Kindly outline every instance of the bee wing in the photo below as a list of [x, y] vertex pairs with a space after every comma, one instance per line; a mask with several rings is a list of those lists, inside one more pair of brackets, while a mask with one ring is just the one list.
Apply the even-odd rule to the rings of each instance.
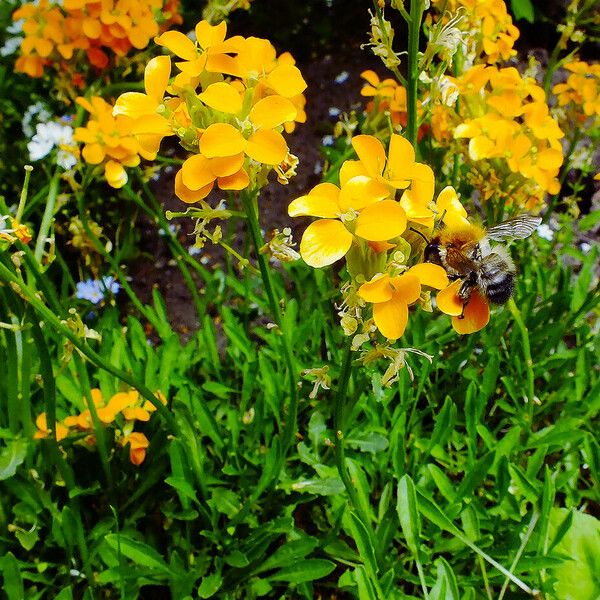
[[520, 216], [491, 227], [487, 230], [486, 234], [489, 239], [499, 242], [512, 239], [523, 239], [529, 237], [542, 221], [541, 217], [526, 215], [520, 215]]

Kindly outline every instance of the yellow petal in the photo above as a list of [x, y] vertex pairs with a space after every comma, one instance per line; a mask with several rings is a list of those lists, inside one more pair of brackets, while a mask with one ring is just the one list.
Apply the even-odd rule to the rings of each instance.
[[175, 31], [168, 31], [155, 38], [155, 42], [160, 45], [167, 47], [172, 52], [179, 57], [185, 60], [190, 61], [194, 60], [197, 56], [196, 47], [193, 41], [181, 32]]
[[176, 173], [174, 188], [175, 193], [181, 201], [192, 204], [208, 196], [214, 185], [214, 181], [196, 191], [188, 189], [183, 182], [182, 174], [181, 170]]
[[360, 214], [356, 220], [355, 234], [369, 241], [386, 241], [398, 236], [405, 231], [407, 222], [406, 215], [399, 203], [393, 200], [384, 200], [366, 207]]
[[421, 283], [419, 278], [415, 274], [409, 273], [405, 273], [399, 276], [391, 278], [390, 282], [395, 291], [393, 296], [397, 296], [409, 305], [417, 301], [421, 293]]
[[171, 61], [169, 56], [159, 56], [150, 60], [145, 68], [144, 83], [146, 94], [152, 98], [158, 103], [162, 101], [170, 77], [171, 69]]
[[113, 116], [125, 115], [131, 118], [137, 118], [143, 115], [154, 114], [158, 106], [157, 99], [139, 92], [127, 92], [118, 97], [113, 110]]
[[227, 190], [239, 190], [244, 189], [248, 186], [250, 182], [249, 177], [245, 170], [242, 167], [238, 172], [226, 177], [220, 177], [217, 182], [220, 189]]
[[260, 129], [251, 135], [247, 142], [246, 153], [249, 157], [258, 162], [269, 165], [275, 165], [281, 163], [286, 158], [288, 151], [288, 146], [281, 134], [271, 129]]
[[537, 158], [537, 165], [541, 168], [547, 170], [558, 170], [563, 162], [563, 153], [559, 150], [549, 148], [538, 153]]
[[385, 151], [380, 141], [375, 137], [368, 135], [359, 135], [352, 138], [352, 144], [360, 160], [363, 164], [370, 176], [376, 177], [382, 174], [385, 165], [386, 159]]
[[463, 310], [463, 300], [459, 297], [458, 293], [463, 282], [460, 279], [455, 281], [447, 287], [443, 289], [437, 294], [436, 303], [439, 310], [448, 315], [457, 316], [462, 314]]
[[435, 189], [435, 180], [433, 171], [428, 165], [417, 163], [413, 167], [412, 173], [411, 194], [416, 202], [426, 206], [432, 201]]
[[273, 95], [262, 99], [253, 106], [250, 112], [249, 117], [250, 121], [256, 126], [270, 129], [278, 126], [288, 121], [294, 120], [297, 114], [297, 110], [293, 103], [285, 97], [277, 95]]
[[432, 210], [428, 208], [428, 204], [418, 201], [410, 190], [405, 190], [400, 200], [400, 204], [405, 211], [408, 219], [410, 220], [431, 218], [433, 214]]
[[467, 217], [467, 212], [461, 203], [455, 190], [452, 186], [446, 186], [439, 194], [436, 202], [437, 212], [441, 219], [443, 214], [443, 222], [449, 227], [465, 226], [469, 224]]
[[290, 98], [301, 93], [308, 87], [301, 74], [300, 70], [296, 67], [292, 65], [280, 64], [266, 77], [267, 81], [271, 88], [278, 94], [287, 98]]
[[393, 186], [402, 188], [407, 186], [415, 163], [415, 152], [411, 143], [403, 137], [396, 134], [392, 134], [388, 153], [389, 155], [384, 175], [390, 182], [400, 184]]
[[224, 82], [217, 82], [208, 86], [205, 91], [198, 95], [198, 98], [208, 106], [219, 111], [230, 114], [238, 114], [242, 108], [242, 98], [240, 94], [231, 84]]
[[181, 169], [182, 181], [186, 188], [192, 191], [196, 191], [214, 182], [216, 176], [211, 169], [210, 160], [199, 153], [188, 158], [183, 164]]
[[324, 219], [315, 222], [308, 226], [303, 235], [300, 245], [300, 253], [305, 262], [310, 266], [320, 268], [332, 264], [344, 256], [350, 248], [353, 240], [353, 236], [340, 221], [328, 219]]
[[387, 338], [391, 340], [395, 340], [401, 337], [405, 330], [408, 320], [408, 305], [395, 293], [389, 301], [375, 304], [373, 308], [373, 315], [375, 323], [380, 332]]
[[368, 172], [362, 162], [358, 160], [347, 160], [342, 164], [339, 175], [340, 181], [340, 185], [342, 186], [351, 179], [357, 176], [368, 176]]
[[244, 163], [244, 154], [242, 153], [235, 156], [209, 159], [209, 166], [210, 170], [214, 175], [216, 177], [228, 177], [238, 172]]
[[443, 289], [449, 285], [449, 281], [445, 269], [439, 265], [428, 263], [420, 263], [410, 268], [408, 273], [414, 275], [419, 278], [421, 285], [431, 287], [437, 289]]
[[246, 149], [247, 142], [238, 129], [229, 124], [223, 123], [214, 123], [207, 128], [202, 135], [199, 142], [199, 150], [206, 158], [233, 156], [238, 154]]
[[390, 190], [387, 186], [368, 176], [355, 176], [346, 182], [342, 187], [340, 192], [339, 201], [340, 206], [343, 211], [350, 209], [359, 210], [374, 203], [389, 197]]
[[151, 114], [135, 120], [131, 127], [131, 133], [135, 135], [148, 135], [164, 137], [162, 136], [173, 135], [173, 129], [170, 123], [166, 118], [159, 114]]
[[218, 25], [213, 26], [205, 20], [203, 20], [196, 25], [195, 30], [196, 38], [200, 46], [205, 49], [222, 42], [225, 38], [227, 29], [227, 25], [225, 21], [221, 21]]
[[323, 183], [318, 185], [310, 191], [308, 195], [302, 196], [292, 201], [288, 207], [288, 213], [290, 217], [303, 216], [311, 216], [325, 218], [333, 218], [338, 217], [341, 211], [338, 202], [340, 190], [333, 183]]
[[386, 302], [392, 298], [393, 290], [390, 284], [390, 277], [386, 274], [378, 274], [369, 281], [361, 285], [358, 291], [359, 296], [368, 302], [375, 303]]
[[453, 328], [460, 334], [469, 334], [478, 331], [487, 325], [489, 321], [490, 315], [489, 305], [483, 297], [475, 290], [471, 294], [469, 301], [465, 306], [463, 317], [453, 316], [452, 321]]
[[129, 407], [124, 409], [122, 414], [126, 420], [131, 421], [136, 420], [144, 422], [149, 421], [150, 415], [147, 411], [140, 407]]
[[85, 161], [90, 164], [99, 164], [104, 160], [105, 156], [105, 152], [103, 148], [100, 144], [94, 143], [86, 144], [82, 150], [82, 154]]
[[120, 163], [109, 159], [105, 166], [105, 177], [110, 186], [114, 188], [118, 189], [122, 187], [126, 184], [128, 179], [126, 171]]

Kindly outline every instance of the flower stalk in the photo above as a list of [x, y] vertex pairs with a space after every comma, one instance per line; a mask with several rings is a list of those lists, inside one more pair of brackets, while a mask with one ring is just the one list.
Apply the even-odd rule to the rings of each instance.
[[408, 64], [407, 109], [407, 137], [413, 147], [417, 148], [417, 134], [418, 128], [417, 105], [417, 98], [419, 71], [419, 63], [418, 59], [419, 49], [419, 38], [423, 13], [423, 5], [422, 0], [411, 0], [410, 9], [410, 19], [408, 23]]

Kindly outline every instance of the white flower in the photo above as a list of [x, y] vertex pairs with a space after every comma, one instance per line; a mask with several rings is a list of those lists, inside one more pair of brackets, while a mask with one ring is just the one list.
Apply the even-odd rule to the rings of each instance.
[[332, 146], [334, 143], [334, 139], [333, 135], [324, 135], [322, 139], [322, 145], [325, 146]]
[[36, 127], [36, 132], [31, 139], [27, 146], [30, 154], [30, 160], [35, 161], [40, 160], [49, 154], [55, 146], [58, 148], [57, 159], [57, 164], [66, 169], [73, 167], [77, 161], [76, 157], [67, 148], [74, 146], [73, 135], [73, 130], [70, 126], [51, 121], [47, 123], [39, 123]]
[[22, 128], [26, 137], [31, 138], [34, 134], [33, 121], [46, 122], [52, 117], [52, 113], [48, 109], [42, 102], [38, 102], [26, 108], [22, 121]]
[[547, 223], [543, 223], [537, 227], [537, 233], [539, 237], [548, 241], [552, 241], [554, 237], [554, 232]]

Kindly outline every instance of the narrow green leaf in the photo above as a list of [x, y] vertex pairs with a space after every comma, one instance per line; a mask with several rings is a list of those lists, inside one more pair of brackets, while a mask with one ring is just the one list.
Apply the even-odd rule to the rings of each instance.
[[280, 570], [273, 575], [269, 577], [269, 581], [283, 581], [296, 584], [304, 582], [314, 581], [327, 576], [335, 569], [335, 563], [325, 559], [303, 559], [290, 566]]
[[349, 512], [349, 524], [352, 536], [355, 542], [361, 558], [370, 578], [375, 578], [378, 571], [378, 567], [375, 555], [375, 550], [372, 544], [367, 528], [355, 513]]
[[25, 596], [22, 577], [21, 576], [19, 565], [15, 557], [11, 552], [7, 552], [1, 560], [0, 558], [0, 568], [2, 569], [3, 577], [3, 585], [2, 589], [6, 593], [8, 600], [22, 600]]
[[203, 578], [200, 585], [198, 589], [198, 593], [199, 597], [205, 599], [210, 598], [216, 594], [221, 587], [223, 582], [223, 579], [220, 573], [213, 573]]
[[157, 569], [168, 572], [169, 568], [160, 554], [152, 547], [144, 543], [121, 534], [110, 534], [105, 537], [105, 542], [114, 550], [118, 552], [120, 550], [121, 555], [125, 556], [140, 566]]
[[401, 527], [408, 546], [415, 559], [419, 560], [420, 529], [420, 525], [418, 511], [418, 506], [414, 484], [409, 475], [404, 475], [399, 482], [397, 492], [397, 503], [396, 507]]

